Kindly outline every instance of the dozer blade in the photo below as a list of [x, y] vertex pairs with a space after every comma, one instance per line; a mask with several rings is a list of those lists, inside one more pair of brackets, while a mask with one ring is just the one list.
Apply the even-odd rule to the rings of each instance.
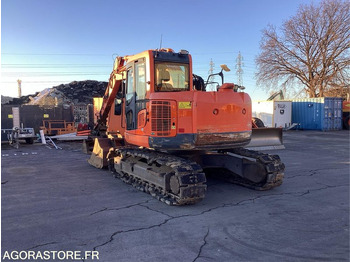
[[279, 149], [283, 149], [285, 148], [283, 144], [283, 132], [282, 128], [254, 128], [252, 129], [252, 133], [251, 142], [245, 147], [254, 150], [264, 150]]
[[111, 139], [107, 138], [95, 138], [94, 143], [93, 151], [92, 152], [89, 160], [88, 161], [89, 164], [97, 168], [101, 169], [108, 166], [107, 155], [109, 151], [112, 146], [112, 142]]

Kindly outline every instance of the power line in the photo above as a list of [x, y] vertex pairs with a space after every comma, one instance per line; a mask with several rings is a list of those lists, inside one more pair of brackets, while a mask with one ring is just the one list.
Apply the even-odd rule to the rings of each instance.
[[[212, 55], [219, 54], [217, 55], [222, 54], [237, 54], [237, 52], [235, 51], [223, 51], [219, 52], [208, 52], [202, 53], [190, 52], [191, 55]], [[255, 53], [249, 53], [245, 52], [245, 54], [251, 55], [255, 56], [257, 54]]]
[[[68, 80], [52, 81], [23, 81], [22, 79], [22, 83], [24, 84], [29, 83], [62, 83], [60, 84], [68, 83], [76, 81], [82, 81], [80, 80]], [[11, 81], [13, 82], [8, 81], [2, 82], [1, 80], [1, 83], [6, 84], [13, 84], [16, 82]]]
[[3, 55], [20, 56], [110, 56], [110, 54], [93, 54], [83, 53], [79, 54], [75, 53], [46, 53], [48, 54], [40, 53], [0, 53]]
[[111, 65], [106, 65], [98, 64], [94, 65], [82, 64], [2, 64], [0, 65], [4, 68], [12, 69], [13, 67], [14, 69], [19, 68], [73, 68], [90, 67], [94, 68], [103, 67], [103, 68], [112, 67]]
[[[111, 54], [93, 53], [17, 53], [5, 52], [0, 54], [3, 54], [1, 55], [22, 56], [111, 56]], [[237, 54], [237, 52], [235, 51], [223, 51], [219, 52], [205, 52], [203, 53], [191, 52], [191, 55], [210, 55], [231, 54]], [[256, 56], [256, 53], [250, 53], [245, 52], [245, 54]]]
[[109, 74], [103, 73], [85, 73], [87, 72], [81, 73], [57, 73], [53, 72], [49, 73], [31, 72], [21, 72], [19, 73], [15, 72], [12, 72], [8, 73], [2, 73], [2, 76], [7, 77], [18, 76], [35, 77], [39, 77], [58, 76], [86, 76], [103, 75], [107, 77], [108, 75]]

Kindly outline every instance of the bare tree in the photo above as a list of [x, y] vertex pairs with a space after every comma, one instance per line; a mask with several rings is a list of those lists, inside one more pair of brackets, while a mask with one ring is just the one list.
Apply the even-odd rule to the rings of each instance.
[[285, 86], [289, 83], [301, 83], [304, 89], [310, 97], [324, 96], [328, 92], [337, 89], [349, 88], [350, 70], [350, 2], [347, 0], [343, 1], [339, 0], [323, 0], [318, 6], [314, 5], [301, 5], [298, 10], [297, 14], [284, 22], [280, 30], [279, 36], [275, 27], [271, 25], [264, 29], [260, 46], [261, 52], [256, 59], [258, 67], [257, 79], [259, 85], [264, 85], [269, 89], [280, 88], [278, 84]]

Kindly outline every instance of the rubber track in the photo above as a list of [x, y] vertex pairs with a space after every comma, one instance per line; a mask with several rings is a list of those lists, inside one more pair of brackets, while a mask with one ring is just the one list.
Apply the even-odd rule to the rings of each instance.
[[229, 182], [230, 182], [256, 190], [262, 191], [269, 190], [282, 184], [284, 176], [284, 172], [285, 166], [278, 155], [273, 155], [267, 154], [260, 152], [246, 149], [242, 148], [233, 149], [228, 151], [229, 152], [246, 157], [252, 158], [256, 160], [256, 161], [264, 166], [267, 173], [267, 177], [265, 182], [259, 183], [255, 183], [246, 179], [236, 176], [231, 176], [228, 178]]
[[[200, 201], [205, 197], [206, 189], [206, 177], [201, 167], [197, 163], [178, 157], [166, 154], [167, 153], [154, 152], [147, 149], [123, 148], [119, 148], [115, 150], [116, 155], [122, 156], [122, 161], [130, 157], [134, 160], [139, 159], [143, 159], [150, 166], [155, 163], [159, 166], [166, 166], [171, 169], [170, 173], [174, 174], [181, 183], [180, 188], [185, 189], [175, 194], [172, 192], [167, 192], [165, 188], [160, 188], [146, 181], [134, 176], [133, 174], [122, 172], [120, 173], [115, 171], [112, 158], [109, 162], [110, 170], [115, 173], [115, 177], [119, 178], [126, 183], [132, 185], [139, 190], [150, 194], [157, 199], [169, 205], [185, 205], [194, 204]], [[187, 192], [184, 195], [183, 192]]]

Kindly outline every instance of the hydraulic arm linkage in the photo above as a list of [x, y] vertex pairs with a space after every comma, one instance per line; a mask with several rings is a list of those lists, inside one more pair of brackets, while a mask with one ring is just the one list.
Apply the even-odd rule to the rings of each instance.
[[122, 85], [123, 77], [123, 72], [125, 71], [124, 62], [125, 61], [123, 57], [117, 57], [112, 73], [110, 75], [109, 82], [103, 97], [103, 101], [101, 109], [95, 127], [94, 126], [95, 135], [104, 136], [106, 132], [107, 128], [106, 122], [111, 108], [113, 104], [117, 94], [120, 90]]

